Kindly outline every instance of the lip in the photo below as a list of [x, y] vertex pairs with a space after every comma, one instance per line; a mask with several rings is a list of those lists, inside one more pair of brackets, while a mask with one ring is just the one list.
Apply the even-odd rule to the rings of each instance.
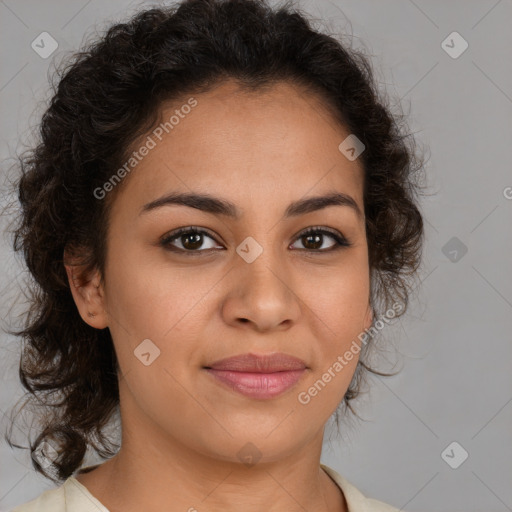
[[252, 353], [248, 353], [220, 360], [205, 366], [204, 369], [217, 380], [232, 390], [254, 399], [269, 399], [280, 395], [295, 386], [306, 371], [307, 367], [304, 361], [292, 356], [281, 353], [260, 356]]
[[285, 371], [303, 370], [307, 368], [305, 362], [293, 356], [283, 353], [277, 353], [261, 355], [251, 353], [247, 353], [215, 361], [205, 366], [207, 369], [220, 370], [227, 370], [235, 372], [270, 373]]

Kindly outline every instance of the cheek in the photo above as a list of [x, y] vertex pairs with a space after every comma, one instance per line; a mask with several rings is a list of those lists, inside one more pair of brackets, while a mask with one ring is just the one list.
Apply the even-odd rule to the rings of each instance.
[[313, 338], [311, 343], [314, 348], [315, 356], [311, 375], [306, 384], [298, 390], [297, 401], [305, 414], [311, 417], [329, 418], [343, 398], [356, 370], [361, 348], [360, 334], [365, 330], [365, 316], [368, 308], [369, 282], [364, 273], [341, 275], [334, 281], [325, 281], [322, 286], [318, 286], [311, 298], [310, 332]]
[[309, 320], [311, 323], [310, 332], [313, 337], [312, 344], [315, 348], [315, 364], [312, 368], [312, 374], [307, 384], [299, 390], [298, 402], [306, 407], [309, 414], [331, 414], [343, 398], [357, 367], [361, 346], [360, 335], [366, 328], [365, 321], [369, 303], [369, 293], [370, 289], [369, 274], [363, 254], [360, 259], [343, 266], [334, 274], [330, 268], [330, 278], [326, 275], [317, 280], [318, 284], [309, 295], [308, 304], [311, 308]]
[[158, 423], [166, 423], [166, 428], [172, 430], [171, 416], [166, 413], [170, 410], [180, 410], [183, 421], [189, 421], [188, 414], [198, 414], [185, 389], [191, 388], [188, 375], [191, 366], [184, 363], [194, 359], [193, 355], [200, 347], [192, 341], [199, 339], [202, 326], [196, 320], [203, 310], [202, 299], [211, 286], [205, 279], [195, 285], [190, 278], [190, 273], [176, 268], [171, 269], [150, 265], [130, 265], [127, 258], [120, 258], [111, 272], [109, 307], [112, 313], [111, 331], [125, 385], [129, 391], [130, 398], [126, 397], [125, 404], [136, 402], [137, 407]]
[[[159, 263], [144, 261], [142, 257], [130, 256], [130, 251], [118, 248], [120, 256], [110, 263], [107, 273], [108, 277], [107, 290], [107, 307], [110, 317], [110, 328], [123, 372], [140, 363], [134, 356], [143, 340], [150, 340], [157, 348], [152, 349], [159, 354], [155, 363], [163, 364], [174, 372], [181, 372], [178, 362], [186, 360], [200, 348], [195, 340], [201, 339], [201, 330], [204, 326], [206, 315], [208, 293], [218, 280], [217, 276], [200, 272], [194, 273], [188, 268]], [[152, 344], [145, 342], [150, 349]]]
[[337, 344], [342, 343], [348, 337], [356, 336], [364, 329], [365, 317], [369, 303], [370, 284], [368, 267], [358, 262], [347, 266], [336, 272], [331, 269], [325, 276], [317, 276], [317, 285], [310, 287], [308, 293], [306, 285], [302, 296], [309, 297], [309, 305], [319, 321], [323, 322], [327, 336], [337, 340]]
[[143, 336], [160, 335], [165, 331], [164, 323], [168, 325], [167, 330], [172, 325], [175, 318], [185, 306], [182, 299], [184, 295], [183, 286], [183, 275], [179, 268], [170, 270], [170, 266], [165, 266], [160, 263], [155, 264], [143, 254], [140, 248], [134, 247], [129, 244], [113, 243], [111, 249], [114, 256], [109, 260], [106, 272], [108, 277], [107, 288], [107, 302], [109, 312], [130, 332], [134, 331]]

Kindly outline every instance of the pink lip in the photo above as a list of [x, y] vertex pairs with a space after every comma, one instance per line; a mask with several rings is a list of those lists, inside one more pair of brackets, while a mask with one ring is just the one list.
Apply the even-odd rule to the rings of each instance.
[[306, 364], [298, 358], [281, 353], [260, 356], [249, 353], [224, 359], [210, 364], [205, 368], [210, 374], [233, 390], [251, 398], [260, 399], [268, 399], [280, 395], [295, 385], [303, 375], [307, 368]]
[[248, 397], [259, 399], [268, 399], [281, 394], [296, 384], [300, 379], [305, 370], [284, 371], [272, 373], [260, 373], [242, 372], [221, 370], [207, 369], [209, 373], [227, 385], [232, 389]]

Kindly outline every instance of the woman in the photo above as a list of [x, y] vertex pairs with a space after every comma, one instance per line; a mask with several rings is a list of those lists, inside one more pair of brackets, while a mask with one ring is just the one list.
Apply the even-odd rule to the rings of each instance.
[[[39, 435], [30, 446], [35, 469], [60, 485], [14, 511], [261, 511], [394, 511], [395, 507], [367, 497], [333, 469], [319, 463], [327, 419], [353, 410], [350, 402], [358, 395], [366, 371], [383, 374], [367, 365], [376, 325], [405, 313], [409, 286], [420, 264], [424, 228], [417, 202], [419, 160], [397, 120], [378, 97], [368, 59], [314, 29], [303, 14], [286, 6], [275, 10], [258, 0], [189, 0], [175, 6], [144, 10], [125, 23], [119, 23], [81, 53], [61, 73], [57, 90], [42, 121], [40, 145], [22, 160], [18, 194], [23, 208], [13, 247], [22, 251], [37, 288], [25, 329], [16, 333], [27, 341], [20, 370], [24, 387], [47, 409]], [[119, 411], [122, 435], [120, 448], [104, 433]], [[107, 462], [82, 468], [87, 448], [95, 450]]]

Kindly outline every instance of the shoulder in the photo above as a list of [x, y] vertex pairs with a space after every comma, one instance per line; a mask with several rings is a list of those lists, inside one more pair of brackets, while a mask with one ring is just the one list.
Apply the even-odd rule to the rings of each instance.
[[321, 466], [342, 490], [346, 500], [348, 508], [348, 512], [399, 512], [399, 509], [381, 501], [367, 497], [352, 484], [333, 469], [321, 463]]
[[65, 504], [66, 504], [64, 492], [64, 484], [59, 487], [45, 491], [36, 498], [20, 505], [10, 511], [13, 512], [45, 512], [49, 511], [56, 512], [65, 512], [66, 510]]
[[20, 505], [9, 512], [109, 512], [85, 487], [71, 475], [63, 484], [56, 488], [45, 491], [36, 498], [30, 501]]

